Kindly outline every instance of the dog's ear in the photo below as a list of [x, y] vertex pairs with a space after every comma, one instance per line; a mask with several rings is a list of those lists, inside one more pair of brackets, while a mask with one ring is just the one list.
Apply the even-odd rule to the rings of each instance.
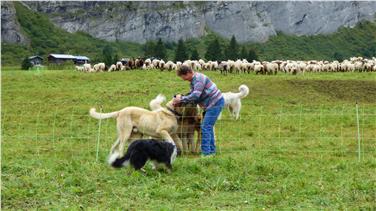
[[177, 92], [174, 96], [175, 99], [177, 95], [185, 96], [182, 94], [178, 93]]

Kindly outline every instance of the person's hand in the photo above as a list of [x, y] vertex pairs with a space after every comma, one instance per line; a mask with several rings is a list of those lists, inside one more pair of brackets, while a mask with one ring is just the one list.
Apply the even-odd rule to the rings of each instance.
[[173, 105], [177, 105], [180, 104], [181, 100], [181, 95], [179, 94], [180, 95], [176, 95], [176, 96], [173, 100]]

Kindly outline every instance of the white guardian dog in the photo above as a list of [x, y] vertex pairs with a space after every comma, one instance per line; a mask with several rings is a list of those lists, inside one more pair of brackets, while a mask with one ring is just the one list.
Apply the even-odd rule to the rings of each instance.
[[[237, 93], [230, 92], [222, 93], [224, 98], [225, 103], [224, 107], [229, 109], [231, 116], [235, 118], [236, 120], [239, 118], [241, 107], [241, 99], [245, 97], [249, 94], [249, 88], [245, 85], [244, 84], [239, 86], [239, 92]], [[221, 119], [221, 115], [220, 113], [219, 119]]]

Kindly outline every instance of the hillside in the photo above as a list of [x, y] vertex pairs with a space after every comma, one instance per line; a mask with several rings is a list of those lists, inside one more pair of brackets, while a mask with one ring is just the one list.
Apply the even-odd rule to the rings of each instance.
[[167, 2], [152, 2], [148, 1], [136, 2], [110, 2], [106, 1], [70, 2], [51, 1], [47, 2], [22, 2], [32, 10], [47, 15], [55, 25], [69, 32], [83, 31], [95, 37], [109, 41], [117, 40], [134, 42], [143, 44], [147, 41], [161, 39], [168, 42], [176, 42], [180, 39], [201, 38], [211, 31], [229, 40], [233, 34], [239, 42], [264, 42], [279, 32], [291, 35], [313, 35], [333, 33], [343, 26], [351, 28], [361, 21], [368, 20], [374, 20], [376, 11], [376, 2], [370, 1], [359, 1], [355, 2], [345, 1], [306, 1], [302, 2], [292, 1], [285, 2], [257, 1], [238, 2], [228, 1], [210, 1], [196, 2], [192, 1], [178, 2], [171, 1]]
[[[89, 56], [93, 62], [102, 60], [101, 56], [103, 48], [108, 45], [112, 47], [119, 58], [124, 57], [139, 56], [143, 56], [143, 45], [135, 43], [120, 41], [113, 42], [95, 38], [90, 35], [83, 32], [78, 32], [70, 33], [54, 25], [46, 15], [34, 12], [28, 9], [20, 3], [14, 2], [17, 18], [22, 32], [30, 42], [26, 44], [14, 44], [2, 42], [2, 65], [19, 65], [24, 57], [36, 54], [46, 57], [50, 53], [65, 53]], [[250, 42], [241, 44], [251, 48], [255, 49], [260, 59], [266, 60], [281, 59], [329, 59], [327, 60], [346, 58], [359, 55], [369, 57], [376, 56], [376, 23], [364, 21], [359, 23], [353, 28], [342, 27], [337, 32], [326, 35], [300, 36], [290, 35], [280, 33], [270, 38], [266, 43], [254, 43]], [[188, 49], [197, 48], [201, 57], [204, 57], [208, 43], [215, 38], [219, 38], [222, 48], [228, 44], [228, 39], [224, 38], [212, 31], [208, 31], [206, 35], [200, 38], [192, 38], [184, 41]], [[173, 59], [176, 46], [175, 42], [166, 42], [167, 54], [169, 59]]]
[[81, 32], [70, 33], [55, 26], [45, 15], [39, 14], [28, 9], [19, 2], [14, 2], [17, 19], [20, 24], [22, 32], [30, 39], [30, 43], [24, 46], [16, 44], [4, 43], [2, 41], [2, 56], [3, 64], [18, 64], [26, 56], [37, 54], [45, 57], [50, 53], [61, 53], [81, 55], [85, 55], [94, 60], [100, 60], [100, 56], [103, 48], [107, 45], [110, 45], [118, 55], [129, 56], [136, 56], [142, 54], [142, 50], [140, 45], [127, 42], [109, 42], [95, 38], [85, 33]]

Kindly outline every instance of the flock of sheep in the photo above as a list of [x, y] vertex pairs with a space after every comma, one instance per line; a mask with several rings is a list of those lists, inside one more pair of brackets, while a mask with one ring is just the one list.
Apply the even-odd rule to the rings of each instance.
[[146, 59], [146, 60], [139, 58], [138, 59], [124, 60], [118, 62], [108, 67], [103, 63], [95, 64], [92, 68], [90, 64], [85, 64], [82, 66], [76, 66], [76, 70], [85, 72], [122, 71], [134, 69], [141, 69], [150, 70], [155, 69], [173, 71], [171, 70], [176, 70], [183, 65], [187, 65], [197, 71], [219, 71], [223, 74], [227, 75], [229, 73], [247, 73], [254, 72], [257, 74], [277, 74], [277, 72], [281, 72], [291, 74], [298, 74], [306, 72], [352, 72], [356, 71], [363, 72], [376, 72], [376, 58], [368, 59], [360, 57], [352, 57], [348, 60], [344, 60], [343, 62], [335, 61], [319, 61], [315, 60], [303, 61], [296, 61], [288, 60], [284, 61], [280, 60], [270, 61], [255, 61], [249, 62], [245, 59], [241, 60], [214, 61], [194, 60], [187, 60], [183, 62], [178, 62], [166, 61], [155, 59]]

